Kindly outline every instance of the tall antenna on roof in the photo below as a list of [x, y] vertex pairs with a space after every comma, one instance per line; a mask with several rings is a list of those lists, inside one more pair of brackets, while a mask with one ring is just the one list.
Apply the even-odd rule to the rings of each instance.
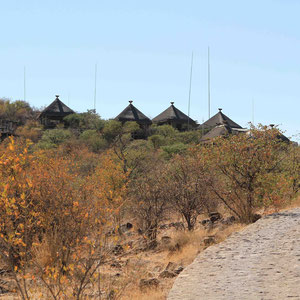
[[24, 101], [26, 101], [26, 68], [24, 65]]
[[192, 80], [193, 64], [193, 53], [192, 51], [191, 62], [190, 76], [189, 91], [188, 107], [188, 129], [189, 131], [190, 115], [190, 100], [191, 96]]
[[208, 118], [210, 118], [210, 48], [208, 45]]
[[252, 97], [252, 124], [254, 127], [254, 100]]
[[96, 101], [97, 85], [97, 62], [95, 65], [95, 79], [94, 94], [94, 111], [96, 114]]

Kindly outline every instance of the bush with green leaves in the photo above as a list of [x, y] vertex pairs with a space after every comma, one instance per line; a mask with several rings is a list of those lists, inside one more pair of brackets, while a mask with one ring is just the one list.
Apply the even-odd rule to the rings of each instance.
[[105, 121], [101, 119], [99, 115], [92, 110], [88, 110], [88, 111], [84, 113], [72, 114], [69, 115], [64, 118], [65, 124], [69, 127], [80, 131], [89, 130], [97, 130], [99, 131], [103, 129], [105, 122]]
[[106, 140], [101, 136], [97, 130], [85, 130], [80, 136], [80, 140], [86, 144], [92, 152], [98, 152], [101, 150], [106, 149], [108, 144]]
[[184, 154], [188, 148], [188, 145], [181, 143], [178, 143], [170, 145], [166, 146], [163, 146], [161, 147], [163, 151], [163, 155], [164, 155], [166, 159], [170, 159], [171, 158], [176, 154]]
[[72, 133], [68, 130], [64, 129], [54, 129], [50, 130], [46, 130], [42, 136], [42, 137], [37, 146], [42, 149], [48, 149], [55, 148], [61, 144], [68, 140], [72, 137]]

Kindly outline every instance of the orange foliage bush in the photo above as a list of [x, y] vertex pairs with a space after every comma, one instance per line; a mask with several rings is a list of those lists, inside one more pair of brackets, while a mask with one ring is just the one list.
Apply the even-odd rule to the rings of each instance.
[[[103, 232], [106, 224], [110, 224], [114, 221], [126, 191], [126, 175], [121, 166], [114, 161], [110, 153], [105, 154], [99, 158], [99, 165], [92, 176], [88, 175], [83, 176], [80, 170], [81, 165], [74, 155], [62, 156], [58, 155], [53, 152], [37, 152], [29, 155], [26, 145], [16, 145], [12, 138], [4, 153], [0, 158], [0, 247], [0, 254], [15, 276], [20, 294], [23, 299], [30, 299], [26, 277], [34, 275], [31, 279], [37, 278], [48, 290], [49, 296], [55, 299], [81, 298], [85, 289], [96, 282], [99, 278], [98, 270], [106, 251], [103, 239]], [[46, 251], [47, 255], [42, 257], [38, 254]]]

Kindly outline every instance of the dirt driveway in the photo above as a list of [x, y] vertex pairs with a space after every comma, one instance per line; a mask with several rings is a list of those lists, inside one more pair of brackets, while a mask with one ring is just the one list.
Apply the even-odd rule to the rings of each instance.
[[274, 214], [263, 218], [238, 233], [234, 234], [225, 241], [217, 245], [210, 247], [200, 254], [191, 265], [186, 268], [177, 278], [168, 296], [167, 300], [219, 300], [246, 300], [250, 299], [261, 300], [273, 300], [300, 299], [300, 208], [288, 211]]

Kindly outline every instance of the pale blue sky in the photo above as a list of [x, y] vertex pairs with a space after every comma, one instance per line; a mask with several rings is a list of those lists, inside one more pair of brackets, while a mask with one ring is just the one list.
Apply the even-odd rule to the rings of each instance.
[[278, 124], [290, 136], [300, 131], [300, 1], [296, 0], [166, 0], [121, 0], [117, 1], [75, 0], [0, 0], [1, 23], [0, 32], [0, 97], [7, 97], [13, 100], [23, 99], [23, 69], [26, 65], [27, 81], [26, 100], [36, 107], [47, 105], [59, 94], [62, 101], [78, 112], [93, 108], [94, 82], [94, 66], [98, 63], [97, 100], [97, 111], [104, 118], [114, 118], [133, 98], [135, 106], [151, 118], [169, 106], [169, 101], [174, 101], [177, 107], [187, 113], [187, 109], [191, 52], [194, 51], [194, 71], [191, 101], [191, 117], [201, 122], [207, 119], [207, 45], [211, 50], [211, 114], [217, 113], [217, 107], [222, 107], [224, 113], [244, 127], [252, 118], [252, 98], [255, 104], [255, 123]]

